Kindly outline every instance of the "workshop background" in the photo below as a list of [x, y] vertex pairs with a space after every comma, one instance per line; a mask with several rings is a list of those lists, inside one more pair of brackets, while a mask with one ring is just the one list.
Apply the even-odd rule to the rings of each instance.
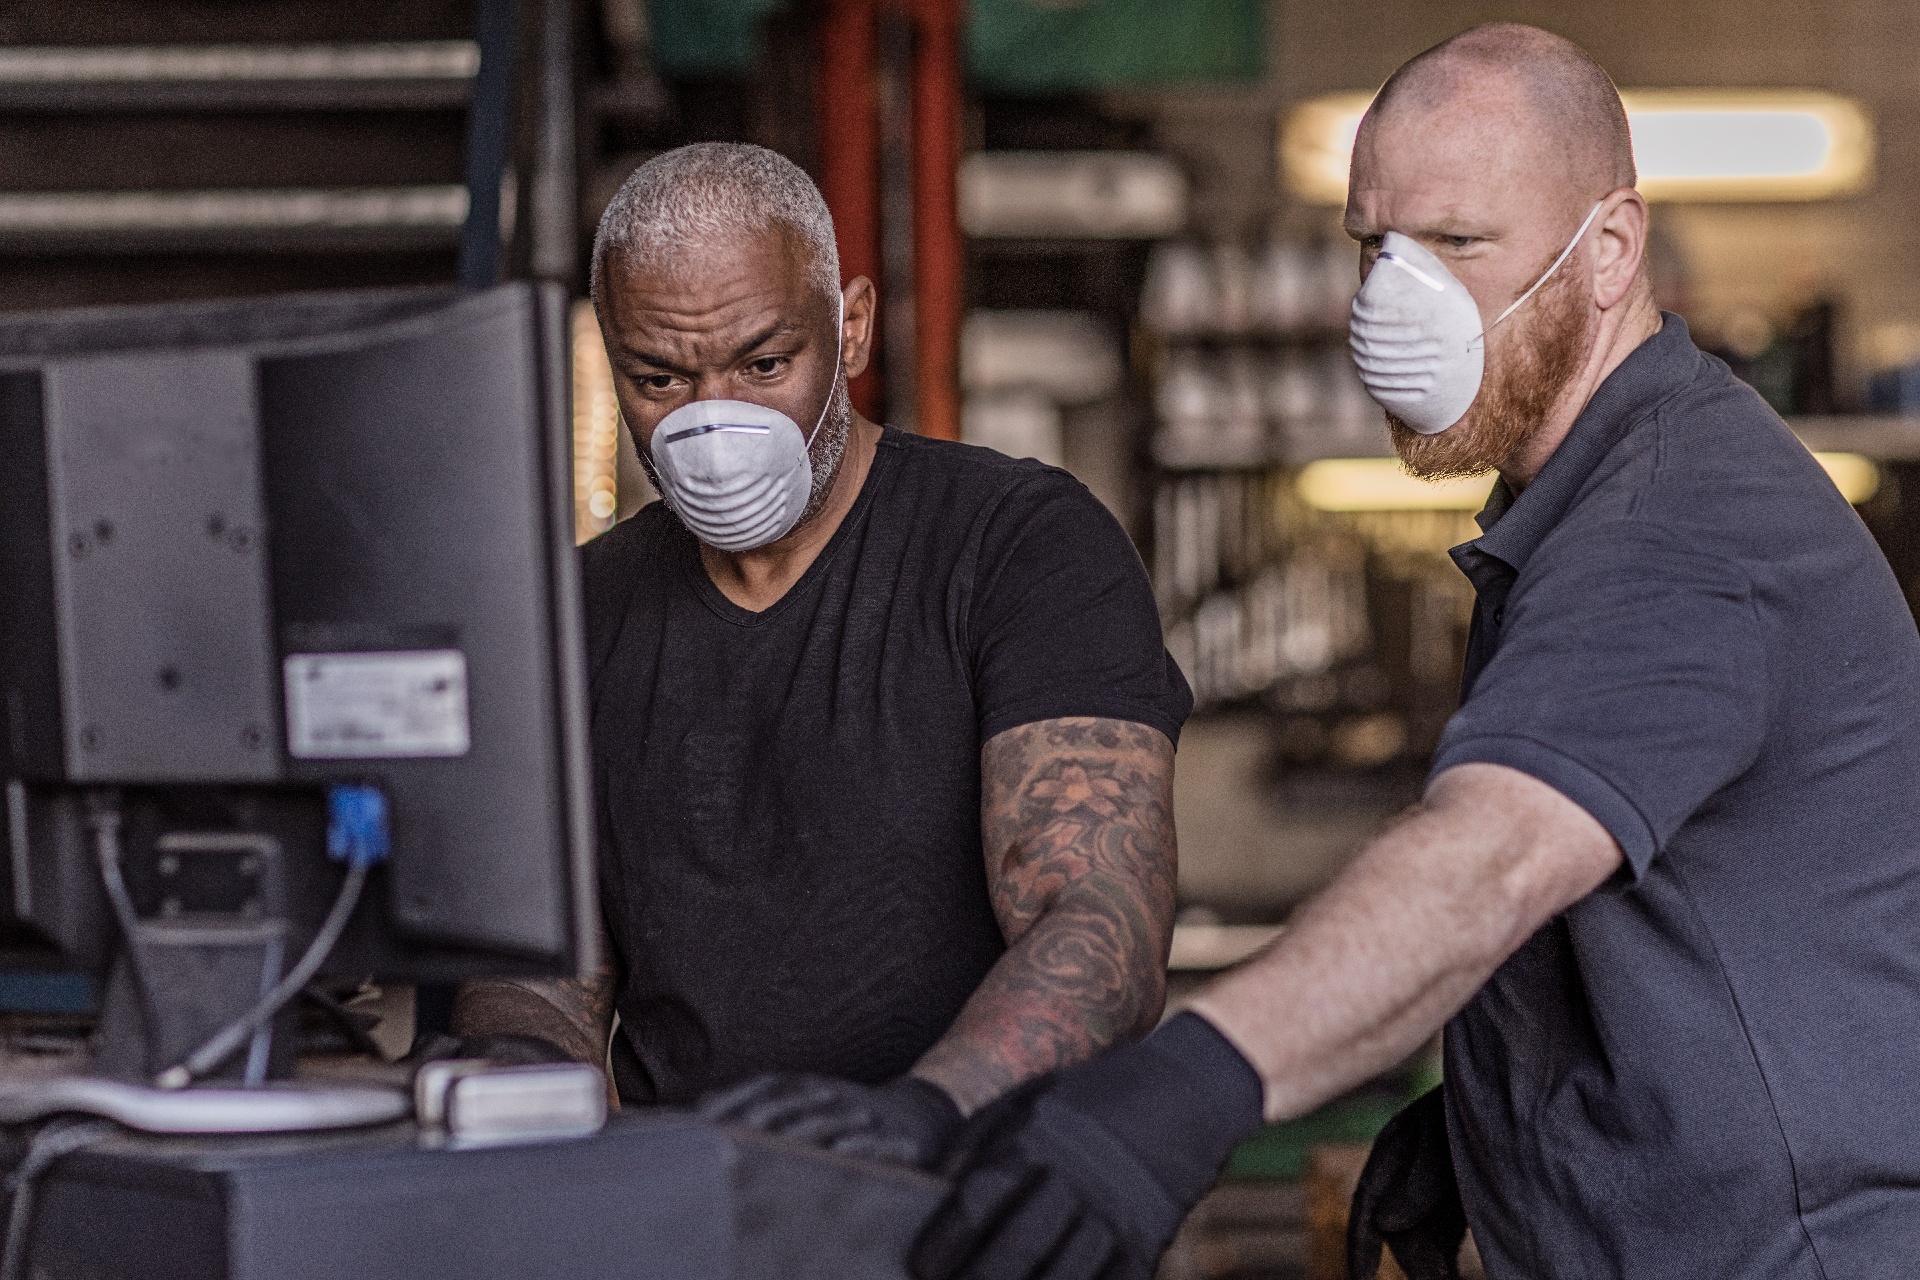
[[[751, 140], [787, 153], [817, 177], [834, 211], [846, 274], [875, 277], [883, 295], [879, 361], [854, 389], [869, 417], [1066, 465], [1109, 505], [1136, 539], [1199, 706], [1181, 746], [1177, 803], [1182, 865], [1175, 994], [1255, 948], [1420, 788], [1427, 755], [1453, 706], [1470, 595], [1444, 550], [1469, 536], [1487, 481], [1421, 486], [1402, 477], [1345, 354], [1345, 313], [1357, 280], [1355, 248], [1338, 232], [1346, 147], [1369, 94], [1405, 58], [1476, 22], [1510, 18], [1549, 27], [1588, 48], [1627, 93], [1656, 231], [1650, 261], [1659, 297], [1791, 420], [1878, 536], [1912, 600], [1920, 595], [1920, 9], [1907, 0], [1625, 0], [1609, 5], [1405, 0], [359, 0], [11, 0], [0, 8], [0, 308], [17, 309], [533, 276], [584, 289], [592, 231], [604, 203], [635, 165], [665, 148], [702, 139]], [[1344, 1192], [1377, 1125], [1438, 1070], [1431, 1054], [1301, 1123], [1275, 1128], [1245, 1149], [1165, 1264], [1172, 1277], [1336, 1277]], [[617, 419], [597, 331], [583, 302], [574, 327], [577, 532], [589, 538], [651, 497]], [[50, 986], [0, 982], [0, 1004], [45, 1005]]]

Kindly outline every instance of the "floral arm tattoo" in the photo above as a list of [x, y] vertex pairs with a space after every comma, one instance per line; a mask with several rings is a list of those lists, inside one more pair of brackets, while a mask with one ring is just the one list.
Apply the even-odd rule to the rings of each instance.
[[982, 749], [982, 829], [989, 890], [1008, 947], [946, 1035], [915, 1065], [914, 1074], [942, 1086], [968, 1112], [1031, 1076], [1084, 1059], [1110, 1044], [1151, 1030], [1162, 1010], [1175, 895], [1176, 849], [1172, 815], [1173, 746], [1163, 734], [1143, 725], [1115, 719], [1075, 717], [1033, 723], [997, 734]]

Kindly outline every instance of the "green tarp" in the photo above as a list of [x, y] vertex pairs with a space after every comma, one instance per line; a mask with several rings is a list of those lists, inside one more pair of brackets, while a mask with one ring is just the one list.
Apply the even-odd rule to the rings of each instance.
[[[972, 78], [981, 88], [1004, 92], [1039, 93], [1154, 83], [1248, 80], [1261, 75], [1264, 51], [1264, 0], [970, 0], [968, 50]], [[707, 75], [743, 71], [757, 56], [760, 20], [785, 0], [647, 0], [653, 56], [661, 70], [672, 75]]]
[[971, 75], [980, 88], [1010, 92], [1048, 92], [1159, 83], [1247, 80], [1259, 78], [1264, 62], [1264, 0], [1012, 0], [971, 0], [968, 45]]
[[657, 68], [667, 75], [694, 76], [722, 74], [749, 69], [759, 51], [759, 25], [765, 14], [782, 6], [785, 0], [646, 0], [651, 53]]

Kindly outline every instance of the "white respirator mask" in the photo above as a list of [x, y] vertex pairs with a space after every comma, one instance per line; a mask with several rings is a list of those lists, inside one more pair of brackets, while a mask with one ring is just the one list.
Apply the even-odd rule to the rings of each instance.
[[1374, 266], [1354, 298], [1350, 318], [1350, 346], [1361, 380], [1372, 399], [1421, 435], [1438, 434], [1459, 422], [1473, 405], [1484, 377], [1485, 335], [1511, 315], [1553, 275], [1572, 252], [1604, 202], [1597, 202], [1554, 263], [1491, 323], [1482, 326], [1478, 306], [1471, 294], [1437, 257], [1411, 237], [1388, 231]]
[[700, 541], [720, 551], [737, 553], [764, 547], [787, 535], [799, 521], [812, 494], [813, 468], [809, 450], [833, 403], [840, 383], [845, 298], [841, 296], [833, 380], [813, 429], [804, 436], [794, 420], [778, 410], [746, 401], [722, 399], [694, 400], [667, 414], [655, 429], [649, 451], [662, 492], [671, 509]]

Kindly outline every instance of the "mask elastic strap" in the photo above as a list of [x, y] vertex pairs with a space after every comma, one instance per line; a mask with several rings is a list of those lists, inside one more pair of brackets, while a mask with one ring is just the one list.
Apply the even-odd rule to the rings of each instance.
[[810, 451], [813, 441], [824, 422], [825, 417], [831, 406], [843, 372], [841, 357], [843, 353], [845, 306], [844, 292], [838, 292], [838, 321], [836, 325], [836, 352], [834, 362], [835, 375], [825, 402], [813, 428], [806, 439], [805, 448]]
[[1495, 319], [1484, 328], [1476, 341], [1483, 341], [1488, 333], [1510, 316], [1556, 273], [1558, 269], [1570, 255], [1579, 242], [1604, 203], [1603, 199], [1595, 204], [1563, 251], [1548, 269], [1518, 298]]

